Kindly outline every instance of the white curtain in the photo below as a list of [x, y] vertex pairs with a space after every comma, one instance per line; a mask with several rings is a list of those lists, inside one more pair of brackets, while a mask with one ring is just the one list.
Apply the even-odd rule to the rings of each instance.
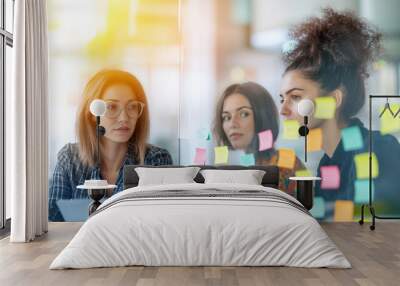
[[10, 242], [28, 242], [48, 231], [48, 225], [48, 156], [47, 152], [48, 132], [47, 121], [48, 111], [47, 107], [48, 95], [48, 57], [46, 0], [16, 0], [15, 5], [13, 58], [14, 62], [12, 93], [9, 113], [9, 126], [10, 144], [5, 148], [9, 152], [10, 176], [8, 185], [11, 189], [11, 231]]

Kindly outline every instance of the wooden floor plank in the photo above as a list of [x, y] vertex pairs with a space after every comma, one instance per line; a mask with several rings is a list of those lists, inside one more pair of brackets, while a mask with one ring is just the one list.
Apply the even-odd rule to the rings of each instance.
[[379, 222], [374, 232], [369, 230], [368, 225], [360, 226], [355, 223], [326, 223], [321, 225], [329, 236], [346, 256], [352, 264], [353, 269], [317, 269], [282, 267], [145, 267], [141, 266], [74, 270], [66, 270], [50, 271], [48, 267], [52, 261], [67, 244], [79, 229], [82, 223], [49, 223], [49, 233], [31, 243], [10, 243], [8, 238], [0, 240], [0, 286], [15, 285], [64, 285], [68, 286], [77, 285], [125, 285], [148, 286], [179, 286], [183, 285], [206, 286], [226, 285], [233, 286], [300, 285], [310, 286], [329, 285], [393, 286], [398, 284], [398, 273], [400, 273], [400, 221], [385, 222]]

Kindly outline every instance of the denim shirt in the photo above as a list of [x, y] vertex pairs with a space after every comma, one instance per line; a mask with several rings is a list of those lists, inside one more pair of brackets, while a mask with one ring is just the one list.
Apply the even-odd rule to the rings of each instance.
[[[87, 190], [83, 189], [77, 189], [77, 186], [84, 184], [85, 180], [94, 179], [102, 179], [99, 167], [88, 166], [84, 164], [79, 157], [79, 148], [77, 143], [68, 143], [59, 152], [57, 158], [57, 163], [55, 167], [54, 172], [49, 185], [49, 220], [54, 221], [64, 221], [56, 203], [59, 199], [77, 199], [88, 198]], [[167, 150], [148, 144], [144, 160], [144, 165], [172, 165], [172, 158]], [[133, 148], [130, 144], [124, 160], [120, 170], [116, 182], [117, 187], [113, 190], [113, 194], [117, 193], [123, 190], [123, 167], [126, 165], [135, 165], [139, 163], [135, 156]]]

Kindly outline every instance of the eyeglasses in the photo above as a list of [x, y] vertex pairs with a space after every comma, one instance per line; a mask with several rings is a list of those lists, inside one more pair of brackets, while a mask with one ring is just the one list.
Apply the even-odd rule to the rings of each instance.
[[123, 107], [121, 104], [114, 102], [110, 101], [106, 101], [106, 110], [104, 116], [108, 118], [113, 119], [117, 118], [121, 113], [124, 108], [126, 113], [130, 118], [139, 118], [143, 112], [145, 104], [141, 102], [137, 101], [132, 101], [127, 104]]

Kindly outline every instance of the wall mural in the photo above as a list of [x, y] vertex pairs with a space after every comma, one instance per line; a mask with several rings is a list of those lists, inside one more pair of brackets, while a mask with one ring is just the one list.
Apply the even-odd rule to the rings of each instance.
[[[143, 91], [142, 103], [136, 103], [149, 117], [149, 138], [148, 142], [166, 151], [163, 162], [184, 165], [276, 165], [280, 168], [279, 189], [295, 197], [296, 185], [289, 177], [318, 176], [322, 180], [315, 182], [314, 206], [310, 211], [317, 219], [329, 221], [357, 221], [360, 215], [360, 206], [369, 202], [369, 179], [368, 94], [399, 94], [398, 64], [389, 50], [385, 52], [386, 44], [385, 25], [360, 17], [362, 12], [352, 1], [340, 4], [338, 10], [318, 9], [318, 13], [305, 15], [294, 22], [285, 21], [285, 38], [274, 47], [272, 39], [259, 37], [257, 27], [265, 24], [255, 11], [262, 1], [205, 1], [191, 0], [145, 1], [139, 0], [70, 2], [72, 1], [49, 1], [50, 66], [53, 72], [50, 76], [51, 111], [49, 159], [50, 203], [50, 220], [86, 220], [89, 201], [84, 191], [75, 191], [75, 184], [83, 183], [85, 177], [62, 179], [67, 184], [74, 181], [68, 194], [57, 184], [65, 174], [59, 171], [61, 152], [67, 143], [79, 142], [79, 128], [75, 124], [90, 81], [100, 70], [124, 70], [136, 80]], [[396, 165], [400, 160], [400, 100], [379, 98], [372, 103], [372, 188], [377, 214], [394, 216], [400, 214], [400, 194], [397, 188], [398, 169]], [[299, 101], [309, 98], [313, 104], [313, 113], [308, 117], [307, 162], [304, 151], [305, 140], [299, 133], [299, 129], [305, 122], [298, 110]], [[70, 23], [69, 16], [77, 11], [85, 16], [75, 23]], [[99, 92], [96, 98], [114, 100], [112, 92]], [[64, 35], [72, 32], [77, 35], [72, 42]], [[119, 115], [124, 110], [125, 106], [116, 106]], [[100, 169], [96, 175], [100, 179], [105, 172]], [[85, 171], [89, 176], [96, 172], [90, 168]], [[120, 178], [114, 174], [117, 185]], [[120, 185], [114, 193], [122, 190]], [[149, 164], [157, 161], [148, 159]], [[61, 123], [66, 129], [60, 130]]]

